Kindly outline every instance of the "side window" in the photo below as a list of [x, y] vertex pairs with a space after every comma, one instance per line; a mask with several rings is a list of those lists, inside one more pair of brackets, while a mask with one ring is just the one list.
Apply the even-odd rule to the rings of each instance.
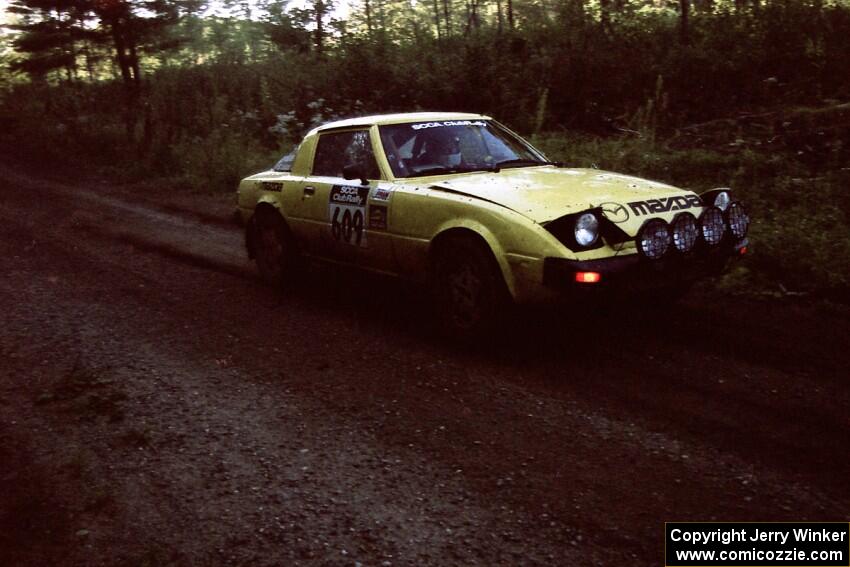
[[369, 132], [364, 130], [360, 131], [320, 134], [314, 160], [312, 174], [318, 176], [342, 177], [344, 166], [361, 164], [365, 167], [368, 179], [378, 179], [380, 175], [373, 152]]
[[297, 145], [292, 151], [284, 156], [274, 165], [273, 170], [277, 172], [290, 172], [299, 148]]

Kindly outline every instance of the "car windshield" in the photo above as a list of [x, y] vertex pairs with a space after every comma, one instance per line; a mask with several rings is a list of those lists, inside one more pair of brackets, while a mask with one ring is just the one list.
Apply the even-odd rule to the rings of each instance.
[[531, 146], [496, 123], [489, 120], [447, 120], [441, 121], [384, 125], [379, 127], [381, 141], [394, 176], [400, 178], [474, 171], [497, 171], [501, 168], [536, 166], [548, 164], [545, 157]]

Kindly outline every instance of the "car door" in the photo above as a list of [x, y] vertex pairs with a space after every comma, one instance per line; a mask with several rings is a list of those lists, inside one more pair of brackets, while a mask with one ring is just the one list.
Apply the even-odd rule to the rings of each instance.
[[[319, 134], [310, 174], [301, 181], [302, 199], [299, 212], [311, 226], [307, 229], [308, 249], [313, 254], [331, 259], [386, 271], [393, 271], [391, 242], [386, 233], [389, 201], [370, 199], [376, 194], [379, 198], [387, 192], [382, 189], [381, 174], [375, 159], [372, 137], [367, 129], [336, 131]], [[350, 165], [358, 165], [366, 175], [368, 183], [357, 180], [345, 180], [342, 169]]]

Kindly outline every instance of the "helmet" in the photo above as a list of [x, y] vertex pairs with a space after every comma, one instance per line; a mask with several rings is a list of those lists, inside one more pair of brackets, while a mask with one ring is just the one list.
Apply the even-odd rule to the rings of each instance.
[[428, 161], [432, 161], [444, 166], [455, 166], [461, 163], [461, 155], [459, 139], [449, 128], [436, 128], [423, 133], [423, 151], [420, 157], [425, 157]]

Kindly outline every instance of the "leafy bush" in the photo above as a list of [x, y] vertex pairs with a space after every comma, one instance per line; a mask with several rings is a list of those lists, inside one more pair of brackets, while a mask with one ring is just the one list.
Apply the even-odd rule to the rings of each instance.
[[[179, 25], [186, 40], [168, 51], [145, 54], [143, 80], [135, 85], [108, 79], [111, 54], [101, 50], [89, 61], [98, 68], [81, 73], [34, 74], [29, 82], [0, 71], [0, 150], [14, 159], [59, 168], [97, 167], [120, 181], [171, 177], [182, 186], [231, 192], [240, 178], [274, 162], [318, 122], [351, 115], [414, 110], [462, 110], [489, 113], [521, 132], [535, 132], [535, 142], [553, 158], [575, 165], [632, 173], [700, 191], [717, 186], [732, 186], [753, 211], [753, 254], [729, 280], [750, 285], [842, 293], [850, 286], [848, 245], [850, 120], [850, 97], [850, 9], [845, 2], [801, 2], [778, 0], [764, 3], [693, 2], [688, 39], [681, 38], [676, 2], [618, 2], [589, 8], [583, 3], [515, 3], [515, 25], [495, 16], [493, 6], [468, 18], [447, 18], [436, 31], [428, 3], [384, 11], [367, 32], [356, 18], [338, 24], [339, 35], [326, 37], [322, 53], [310, 45], [315, 36], [293, 12], [268, 12], [264, 21], [229, 18], [184, 18]], [[11, 45], [0, 36], [0, 61], [17, 60], [26, 53], [11, 54]]]

